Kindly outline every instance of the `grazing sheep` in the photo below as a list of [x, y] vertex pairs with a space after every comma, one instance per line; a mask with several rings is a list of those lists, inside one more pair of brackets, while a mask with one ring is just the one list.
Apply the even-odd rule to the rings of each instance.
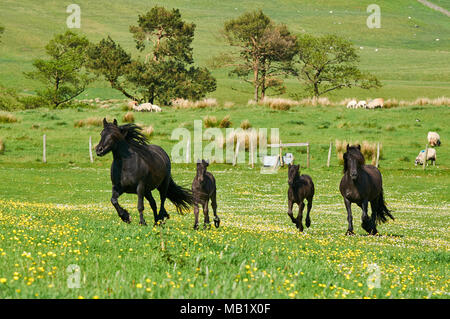
[[156, 112], [160, 112], [162, 111], [160, 107], [156, 105], [154, 105], [150, 103], [144, 103], [139, 105], [138, 106], [136, 102], [132, 108], [137, 111], [147, 111], [151, 112], [155, 111]]
[[349, 101], [346, 107], [347, 108], [356, 108], [357, 106], [357, 102], [356, 100], [353, 100]]
[[[431, 160], [433, 165], [435, 165], [436, 157], [436, 150], [432, 148], [429, 148], [427, 152], [427, 157], [426, 162], [428, 162], [428, 160]], [[423, 165], [425, 161], [425, 150], [421, 150], [416, 158], [415, 163], [416, 167], [418, 164]]]
[[364, 100], [360, 101], [357, 103], [356, 109], [357, 108], [367, 108], [367, 102]]
[[377, 98], [370, 101], [369, 102], [367, 106], [367, 108], [372, 109], [379, 108], [383, 108], [384, 104], [384, 99], [382, 98]]
[[438, 133], [434, 132], [428, 132], [427, 139], [428, 137], [428, 143], [432, 146], [440, 146], [441, 144], [440, 137]]

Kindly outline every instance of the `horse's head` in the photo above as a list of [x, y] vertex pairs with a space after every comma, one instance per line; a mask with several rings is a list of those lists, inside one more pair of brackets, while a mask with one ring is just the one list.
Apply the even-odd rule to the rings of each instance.
[[291, 187], [293, 185], [295, 180], [299, 177], [300, 171], [299, 172], [300, 165], [291, 165], [289, 162], [288, 169], [288, 183]]
[[101, 133], [101, 140], [95, 148], [97, 156], [103, 156], [112, 150], [115, 146], [117, 141], [124, 138], [117, 124], [117, 120], [116, 119], [111, 123], [106, 122], [108, 121], [104, 117], [103, 122], [103, 129]]
[[364, 157], [361, 152], [361, 146], [359, 145], [355, 146], [351, 146], [347, 145], [347, 149], [343, 156], [344, 160], [344, 172], [348, 171], [352, 180], [356, 180], [358, 177], [358, 172], [361, 166], [364, 165], [365, 161]]
[[205, 174], [206, 174], [207, 168], [209, 165], [209, 163], [207, 161], [203, 160], [197, 162], [197, 174], [198, 180], [201, 184], [203, 182]]

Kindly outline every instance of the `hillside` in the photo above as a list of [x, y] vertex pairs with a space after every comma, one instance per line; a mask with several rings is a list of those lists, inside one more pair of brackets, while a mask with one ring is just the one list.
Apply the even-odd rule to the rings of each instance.
[[[93, 1], [79, 1], [81, 12], [81, 31], [93, 42], [109, 35], [127, 49], [137, 54], [128, 26], [136, 23], [138, 14], [146, 11], [156, 4], [179, 8], [185, 20], [194, 22], [197, 26], [194, 47], [196, 62], [201, 65], [207, 65], [211, 57], [229, 48], [219, 34], [224, 22], [249, 10], [260, 8], [275, 21], [287, 24], [294, 33], [309, 32], [317, 34], [336, 33], [352, 40], [360, 50], [362, 68], [378, 75], [385, 86], [377, 92], [369, 92], [357, 89], [345, 90], [329, 97], [337, 99], [346, 96], [355, 96], [363, 98], [370, 96], [392, 97], [411, 100], [419, 96], [435, 97], [450, 94], [450, 26], [448, 17], [415, 1], [377, 1], [381, 8], [381, 29], [370, 29], [365, 25], [368, 14], [365, 8], [374, 1], [300, 1], [286, 0], [273, 2], [251, 1], [231, 1], [221, 2], [204, 0], [198, 1], [153, 1], [133, 0], [112, 2], [103, 0]], [[44, 46], [55, 34], [66, 31], [67, 2], [59, 1], [3, 0], [0, 4], [0, 25], [6, 27], [0, 47], [0, 84], [26, 92], [32, 92], [37, 84], [24, 78], [23, 72], [31, 70], [31, 61], [35, 58], [44, 56]], [[210, 95], [222, 100], [231, 100], [245, 103], [251, 96], [249, 87], [237, 80], [228, 78], [226, 70], [213, 70], [218, 80], [218, 90]], [[121, 97], [99, 80], [84, 94], [91, 97]], [[288, 79], [288, 91], [292, 93], [300, 90], [296, 79]], [[436, 4], [444, 8], [450, 7], [447, 1], [437, 1]]]

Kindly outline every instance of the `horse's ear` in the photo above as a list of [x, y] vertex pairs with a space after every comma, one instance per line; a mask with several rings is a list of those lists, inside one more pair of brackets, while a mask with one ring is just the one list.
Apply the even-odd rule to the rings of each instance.
[[108, 125], [106, 118], [104, 118], [103, 121], [103, 127], [106, 127], [107, 123]]
[[296, 167], [296, 168], [298, 172], [300, 168], [300, 164], [297, 164]]
[[202, 160], [202, 162], [205, 166], [205, 167], [209, 166], [209, 162], [204, 160]]
[[117, 126], [118, 124], [117, 120], [115, 118], [113, 121], [113, 124]]
[[357, 146], [357, 147], [360, 151], [361, 149], [361, 147], [359, 143]]
[[346, 149], [348, 151], [350, 146], [348, 145], [350, 144], [347, 144]]
[[288, 165], [288, 169], [289, 168], [292, 166], [290, 162]]

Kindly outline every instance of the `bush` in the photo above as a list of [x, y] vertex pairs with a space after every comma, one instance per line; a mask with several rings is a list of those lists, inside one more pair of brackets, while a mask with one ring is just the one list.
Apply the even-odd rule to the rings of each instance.
[[14, 89], [10, 89], [0, 86], [0, 110], [11, 111], [21, 109], [23, 109], [23, 105], [20, 101], [19, 97]]
[[44, 107], [48, 107], [49, 105], [48, 101], [47, 101], [43, 98], [39, 96], [24, 96], [20, 98], [20, 100], [23, 105], [25, 109], [34, 109]]

